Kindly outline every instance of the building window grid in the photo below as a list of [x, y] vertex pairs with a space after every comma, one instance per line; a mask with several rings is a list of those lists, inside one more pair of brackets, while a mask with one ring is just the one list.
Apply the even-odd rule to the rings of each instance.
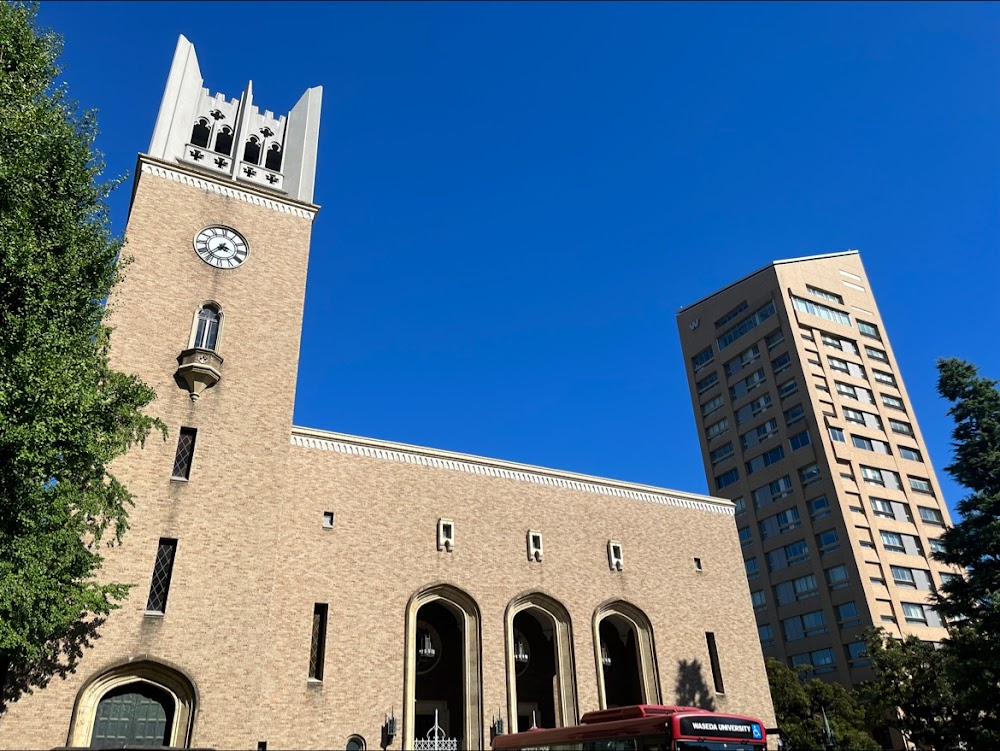
[[927, 617], [924, 605], [913, 603], [908, 603], [901, 603], [904, 616], [907, 623], [913, 625], [927, 625]]
[[776, 376], [779, 374], [790, 368], [792, 363], [790, 353], [785, 353], [771, 361], [772, 374]]
[[795, 579], [777, 584], [773, 588], [776, 604], [781, 606], [818, 596], [819, 592], [817, 581], [815, 575], [809, 574]]
[[900, 398], [890, 395], [882, 394], [881, 399], [884, 406], [905, 412], [905, 406]]
[[808, 506], [812, 520], [817, 521], [828, 516], [833, 512], [827, 496], [823, 495], [809, 501]]
[[857, 322], [859, 331], [862, 335], [882, 341], [879, 330], [877, 326], [868, 322], [858, 319]]
[[760, 356], [760, 349], [758, 345], [754, 344], [735, 357], [725, 363], [724, 370], [727, 378], [731, 378], [750, 365], [756, 362]]
[[890, 569], [894, 582], [896, 586], [916, 589], [917, 586], [912, 569], [898, 566], [891, 565]]
[[706, 427], [706, 436], [708, 440], [710, 440], [726, 432], [729, 427], [729, 422], [728, 418], [725, 417]]
[[714, 360], [714, 354], [712, 345], [710, 345], [691, 358], [695, 374], [700, 371]]
[[846, 566], [842, 564], [825, 570], [825, 574], [828, 585], [831, 590], [841, 589], [848, 586], [850, 582], [849, 572]]
[[858, 609], [856, 602], [852, 601], [835, 606], [837, 616], [838, 624], [841, 628], [848, 628], [857, 626], [861, 624], [861, 615]]
[[860, 354], [856, 344], [853, 340], [835, 336], [824, 332], [821, 335], [821, 340], [824, 345], [841, 351], [856, 355]]
[[800, 665], [811, 665], [813, 668], [813, 673], [818, 675], [833, 672], [836, 668], [836, 662], [832, 649], [827, 648], [823, 649], [791, 656], [791, 661], [793, 668]]
[[790, 437], [789, 440], [790, 447], [793, 452], [810, 445], [811, 441], [810, 434], [808, 429], [800, 432]]
[[840, 549], [839, 537], [836, 529], [830, 529], [816, 535], [817, 546], [821, 555], [826, 555]]
[[940, 526], [944, 526], [944, 521], [943, 516], [939, 510], [934, 508], [930, 508], [922, 506], [918, 506], [918, 512], [922, 521], [929, 524]]
[[792, 295], [792, 300], [795, 308], [802, 312], [833, 322], [848, 326], [852, 326], [850, 315], [820, 303], [815, 303], [807, 299]]
[[865, 345], [865, 350], [868, 356], [875, 360], [885, 363], [889, 362], [887, 354], [884, 350], [867, 345]]
[[779, 399], [784, 399], [790, 397], [798, 392], [798, 385], [795, 378], [790, 378], [778, 386]]
[[784, 619], [782, 625], [785, 641], [789, 642], [824, 634], [828, 631], [824, 614], [822, 610], [818, 610], [809, 613]]
[[807, 284], [806, 288], [808, 293], [819, 298], [842, 305], [845, 303], [842, 296]]
[[746, 318], [734, 327], [717, 339], [717, 344], [720, 351], [733, 343], [761, 324], [776, 313], [776, 307], [773, 300], [760, 308], [752, 315]]
[[713, 466], [733, 457], [734, 453], [732, 442], [727, 442], [718, 448], [710, 452], [710, 460]]
[[747, 310], [749, 306], [747, 301], [743, 301], [721, 318], [715, 322], [715, 328], [718, 329], [728, 323], [745, 310]]

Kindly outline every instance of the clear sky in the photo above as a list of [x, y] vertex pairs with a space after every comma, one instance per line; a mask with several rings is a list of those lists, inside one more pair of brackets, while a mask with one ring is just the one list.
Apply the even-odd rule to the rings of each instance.
[[[707, 491], [674, 316], [678, 308], [776, 259], [859, 248], [934, 463], [952, 506], [962, 492], [940, 471], [950, 461], [948, 405], [935, 394], [936, 357], [962, 356], [998, 379], [998, 180], [1000, 169], [1000, 4], [573, 4], [73, 3], [43, 3], [39, 20], [65, 36], [64, 78], [82, 105], [98, 109], [109, 176], [133, 171], [137, 153], [147, 148], [178, 33], [195, 43], [207, 88], [236, 97], [252, 78], [256, 104], [286, 113], [308, 86], [325, 87], [315, 202], [323, 207], [314, 226], [295, 417], [296, 424], [507, 459], [697, 492]], [[116, 228], [124, 229], [130, 185], [111, 200]]]

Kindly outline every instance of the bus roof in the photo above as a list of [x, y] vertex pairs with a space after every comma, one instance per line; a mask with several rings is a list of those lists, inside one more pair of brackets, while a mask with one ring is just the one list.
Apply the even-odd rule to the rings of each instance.
[[497, 736], [492, 743], [494, 751], [512, 750], [524, 748], [637, 735], [645, 735], [666, 731], [665, 717], [708, 716], [742, 720], [763, 726], [758, 719], [726, 713], [722, 715], [695, 707], [656, 705], [636, 705], [589, 712], [582, 717], [580, 725], [548, 729], [538, 728], [522, 732]]

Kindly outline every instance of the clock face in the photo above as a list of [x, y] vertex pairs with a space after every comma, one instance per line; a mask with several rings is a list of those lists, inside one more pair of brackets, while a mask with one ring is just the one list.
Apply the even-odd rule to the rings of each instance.
[[222, 226], [210, 226], [200, 231], [195, 238], [194, 246], [197, 253], [205, 262], [217, 268], [224, 269], [229, 269], [238, 267], [247, 259], [249, 251], [246, 240], [238, 233], [230, 228]]

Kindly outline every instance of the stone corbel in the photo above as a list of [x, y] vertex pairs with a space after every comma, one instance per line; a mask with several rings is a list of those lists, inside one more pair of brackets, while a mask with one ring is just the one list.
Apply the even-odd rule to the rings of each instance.
[[221, 379], [221, 367], [224, 360], [215, 351], [199, 348], [193, 348], [181, 352], [177, 359], [180, 366], [176, 373], [177, 378], [187, 387], [192, 401], [197, 401], [204, 390], [213, 386]]

